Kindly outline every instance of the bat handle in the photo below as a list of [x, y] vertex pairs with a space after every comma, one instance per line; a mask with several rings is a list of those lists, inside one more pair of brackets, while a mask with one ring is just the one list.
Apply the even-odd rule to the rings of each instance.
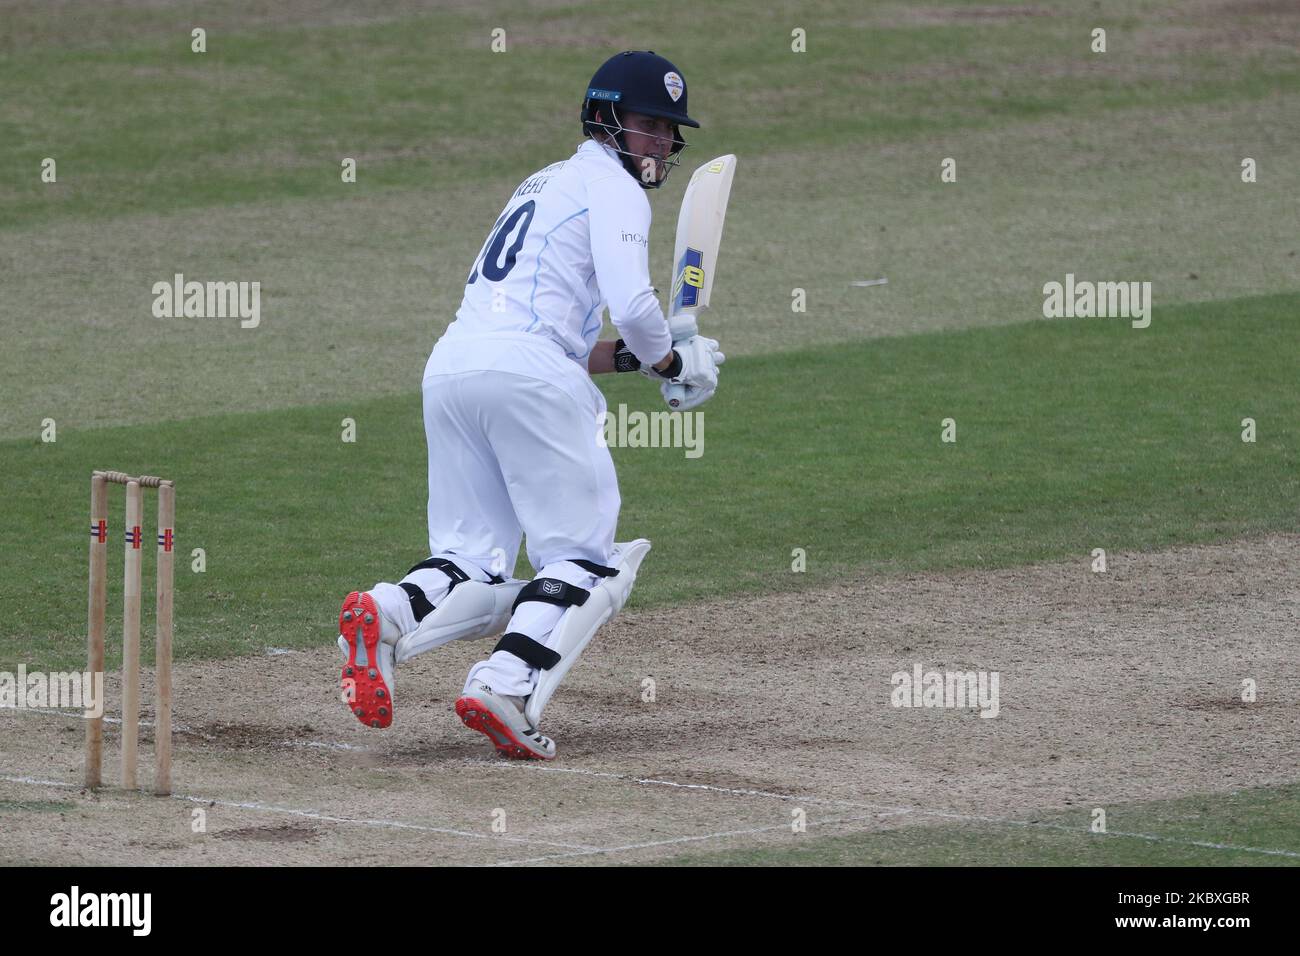
[[[698, 327], [694, 315], [687, 313], [673, 315], [669, 320], [669, 327], [674, 346], [698, 333]], [[674, 409], [679, 408], [686, 396], [686, 386], [678, 384], [668, 384], [666, 397], [668, 406]]]

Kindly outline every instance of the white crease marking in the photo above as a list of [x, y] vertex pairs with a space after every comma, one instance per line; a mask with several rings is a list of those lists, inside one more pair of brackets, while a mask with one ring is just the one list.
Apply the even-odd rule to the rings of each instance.
[[[591, 852], [598, 849], [587, 845], [537, 839], [492, 835], [396, 820], [373, 818], [350, 818], [308, 810], [266, 804], [256, 801], [240, 802], [183, 794], [171, 794], [172, 799], [204, 805], [288, 815], [324, 822], [380, 828], [420, 831], [497, 842], [525, 845], [549, 846], [580, 852]], [[0, 774], [0, 782], [32, 785], [71, 790], [84, 790], [80, 786], [63, 782]]]
[[[1104, 833], [1093, 833], [1090, 829], [1040, 821], [1028, 821], [927, 809], [919, 807], [901, 807], [809, 795], [796, 795], [749, 789], [731, 788], [650, 778], [639, 778], [626, 774], [577, 768], [544, 766], [533, 763], [497, 762], [467, 759], [466, 763], [474, 767], [530, 772], [567, 773], [633, 783], [638, 785], [710, 792], [736, 796], [757, 797], [791, 802], [873, 810], [875, 817], [910, 814], [965, 823], [1043, 829], [1101, 837], [1135, 839], [1172, 845], [1300, 859], [1300, 851], [1242, 846], [1211, 841], [1189, 840], [1135, 832], [1109, 830]], [[674, 841], [662, 841], [601, 849], [575, 845], [520, 840], [524, 842], [575, 848], [581, 852], [577, 855], [614, 852], [663, 845]], [[337, 742], [285, 740], [281, 742], [284, 746], [366, 751], [374, 748]], [[457, 831], [403, 824], [392, 820], [391, 825], [490, 839], [507, 839]], [[80, 711], [32, 708], [26, 712], [82, 718]], [[72, 785], [0, 776], [3, 781], [67, 787]], [[273, 811], [277, 808], [210, 801], [222, 805]], [[733, 834], [729, 832], [703, 837], [686, 837], [680, 839], [686, 843]], [[365, 825], [365, 821], [322, 816], [318, 819]], [[737, 834], [765, 832], [771, 826], [748, 831], [733, 831]], [[118, 719], [105, 716], [106, 722], [121, 723]], [[305, 812], [283, 808], [278, 812]], [[141, 721], [142, 726], [152, 726], [150, 722]]]

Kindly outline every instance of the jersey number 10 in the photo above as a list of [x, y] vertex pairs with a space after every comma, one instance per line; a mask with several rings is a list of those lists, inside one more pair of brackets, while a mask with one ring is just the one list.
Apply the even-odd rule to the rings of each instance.
[[[504, 279], [514, 267], [517, 255], [523, 244], [535, 211], [535, 201], [529, 200], [498, 220], [481, 256], [481, 262], [477, 264], [466, 284], [472, 284], [478, 279], [480, 267], [485, 278], [494, 282]], [[504, 248], [506, 241], [522, 218], [523, 222], [508, 250]], [[500, 261], [504, 250], [506, 259]]]

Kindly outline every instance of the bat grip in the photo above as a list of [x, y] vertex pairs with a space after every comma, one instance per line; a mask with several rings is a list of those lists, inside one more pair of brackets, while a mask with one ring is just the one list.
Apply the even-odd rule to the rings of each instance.
[[[669, 320], [669, 327], [674, 346], [699, 333], [695, 316], [689, 313], [683, 313], [672, 316]], [[666, 391], [666, 398], [669, 408], [678, 409], [686, 397], [686, 386], [678, 384], [669, 384]]]

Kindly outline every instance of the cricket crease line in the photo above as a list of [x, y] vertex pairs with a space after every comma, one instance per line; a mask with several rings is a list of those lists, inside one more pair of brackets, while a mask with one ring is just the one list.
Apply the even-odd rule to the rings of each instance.
[[[788, 822], [782, 824], [666, 839], [590, 850], [547, 855], [538, 857], [493, 863], [492, 866], [510, 866], [595, 855], [614, 853], [738, 836], [753, 835], [774, 830], [788, 830], [792, 824]], [[879, 814], [807, 823], [807, 827], [818, 826], [825, 827], [878, 819]]]
[[951, 820], [955, 822], [1047, 829], [1070, 833], [1132, 839], [1217, 850], [1251, 853], [1300, 859], [1300, 852], [1278, 849], [1251, 847], [1200, 840], [1189, 840], [1135, 832], [1109, 830], [1097, 834], [1086, 827], [1038, 821], [1028, 821], [927, 809], [922, 807], [909, 808], [809, 796], [782, 794], [765, 791], [720, 787], [702, 784], [690, 784], [651, 778], [638, 778], [630, 775], [573, 768], [549, 767], [522, 764], [500, 768], [529, 772], [569, 773], [620, 780], [641, 785], [697, 790], [741, 796], [756, 796], [809, 804], [822, 804], [859, 809], [873, 809], [885, 815], [901, 815], [905, 814]]
[[[729, 795], [758, 797], [793, 802], [872, 810], [889, 815], [911, 814], [966, 823], [1056, 830], [1062, 832], [1131, 839], [1230, 852], [1240, 852], [1300, 859], [1300, 852], [1278, 849], [1241, 846], [1210, 841], [1188, 840], [1134, 832], [1110, 830], [1097, 834], [1087, 828], [1037, 821], [1026, 821], [966, 814], [915, 807], [909, 808], [805, 795], [795, 795], [748, 789], [730, 788], [649, 778], [638, 778], [631, 775], [578, 768], [548, 767], [531, 764], [506, 764], [469, 760], [471, 766], [520, 772], [565, 773], [629, 782], [639, 785], [703, 791]], [[372, 748], [338, 742], [284, 740], [281, 744], [293, 747], [316, 747], [330, 749], [368, 751]], [[82, 717], [81, 712], [44, 708], [30, 708], [25, 711], [50, 716]], [[35, 783], [27, 779], [0, 777], [13, 783]], [[176, 726], [176, 730], [215, 738]], [[105, 716], [106, 721], [120, 724], [120, 719]], [[50, 785], [65, 787], [69, 785], [50, 781]], [[359, 822], [339, 818], [338, 823]], [[141, 726], [154, 726], [151, 722], [141, 721]], [[401, 822], [392, 822], [392, 826], [402, 826]], [[431, 832], [444, 832], [430, 827]], [[219, 805], [236, 806], [215, 801]]]
[[242, 802], [215, 800], [189, 795], [175, 794], [172, 798], [196, 803], [209, 804], [230, 808], [260, 811], [290, 815], [325, 822], [381, 828], [403, 829], [514, 844], [548, 846], [566, 848], [579, 852], [590, 852], [591, 848], [581, 844], [571, 844], [554, 841], [497, 835], [487, 835], [473, 832], [385, 819], [348, 818], [306, 810], [264, 804], [256, 801]]
[[[277, 806], [254, 801], [244, 802], [230, 801], [184, 794], [170, 794], [171, 799], [211, 806], [288, 815], [324, 822], [349, 825], [419, 831], [496, 842], [534, 846], [548, 846], [580, 852], [591, 852], [597, 849], [588, 845], [527, 838], [485, 834], [409, 822], [375, 818], [352, 818], [293, 808]], [[85, 790], [82, 786], [59, 781], [0, 774], [0, 782], [31, 785], [71, 790]]]
[[565, 773], [624, 781], [646, 786], [657, 786], [675, 789], [704, 791], [730, 795], [760, 797], [792, 802], [833, 805], [855, 809], [883, 810], [891, 813], [916, 812], [915, 810], [830, 798], [785, 794], [751, 789], [729, 788], [703, 784], [684, 783], [653, 778], [639, 778], [631, 775], [578, 768], [556, 767], [527, 764], [510, 765], [489, 763], [484, 765], [494, 769], [511, 770], [518, 772]]

